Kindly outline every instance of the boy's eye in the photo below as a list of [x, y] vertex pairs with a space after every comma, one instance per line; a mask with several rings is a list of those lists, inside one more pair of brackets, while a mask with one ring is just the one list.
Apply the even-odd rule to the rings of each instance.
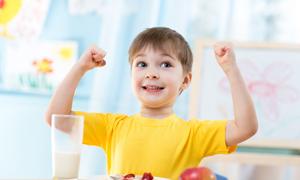
[[161, 65], [161, 67], [168, 68], [168, 67], [172, 67], [171, 63], [167, 62], [163, 62]]
[[146, 67], [146, 63], [141, 61], [140, 63], [139, 61], [136, 65], [136, 67]]

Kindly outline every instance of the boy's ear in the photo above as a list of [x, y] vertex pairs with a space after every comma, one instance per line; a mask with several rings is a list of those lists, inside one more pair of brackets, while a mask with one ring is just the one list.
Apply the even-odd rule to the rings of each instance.
[[190, 72], [186, 74], [183, 81], [182, 85], [182, 89], [184, 89], [188, 88], [189, 84], [190, 85], [192, 78], [192, 73]]

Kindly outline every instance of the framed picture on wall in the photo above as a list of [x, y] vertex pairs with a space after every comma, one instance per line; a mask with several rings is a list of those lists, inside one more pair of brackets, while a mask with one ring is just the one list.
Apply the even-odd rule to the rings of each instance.
[[[297, 153], [300, 149], [300, 142], [299, 144], [300, 133], [299, 129], [300, 123], [300, 113], [299, 109], [300, 105], [300, 71], [298, 70], [300, 65], [300, 44], [240, 42], [233, 42], [234, 51], [236, 56], [236, 61], [255, 106], [259, 127], [257, 133], [252, 137], [246, 141], [238, 144], [238, 150], [232, 154], [228, 155], [219, 154], [217, 155], [206, 157], [202, 160], [200, 165], [208, 167], [224, 175], [230, 179], [241, 179], [238, 177], [244, 177], [246, 172], [250, 169], [251, 179], [254, 171], [255, 176], [266, 169], [258, 170], [264, 166], [269, 170], [274, 168], [274, 171], [284, 174], [282, 167], [288, 167], [289, 179], [299, 179], [300, 155]], [[216, 41], [198, 40], [196, 48], [193, 69], [193, 76], [189, 104], [189, 117], [201, 120], [234, 120], [234, 113], [231, 89], [227, 77], [217, 62], [214, 52], [213, 46]], [[267, 173], [259, 177], [267, 178]], [[276, 174], [276, 177], [286, 177], [281, 175]], [[245, 167], [246, 171], [242, 171]]]
[[[291, 148], [300, 149], [299, 139], [300, 135], [298, 128], [300, 125], [300, 113], [299, 109], [300, 105], [300, 71], [298, 70], [300, 66], [300, 44], [262, 43], [247, 43], [233, 42], [237, 63], [244, 79], [249, 92], [251, 94], [255, 107], [259, 124], [259, 129], [255, 136], [243, 144], [247, 145], [260, 146], [264, 147]], [[214, 41], [207, 41], [199, 40], [196, 48], [193, 75], [189, 105], [189, 114], [190, 118], [195, 117], [199, 119], [225, 119], [232, 120], [234, 117], [234, 112], [230, 86], [226, 76], [215, 58], [213, 46]]]
[[76, 42], [70, 41], [64, 41], [54, 42], [50, 42], [16, 43], [11, 43], [6, 45], [6, 51], [4, 56], [3, 71], [3, 88], [10, 90], [15, 90], [33, 92], [51, 92], [58, 84], [63, 78], [69, 70], [76, 60], [77, 56], [78, 46]]

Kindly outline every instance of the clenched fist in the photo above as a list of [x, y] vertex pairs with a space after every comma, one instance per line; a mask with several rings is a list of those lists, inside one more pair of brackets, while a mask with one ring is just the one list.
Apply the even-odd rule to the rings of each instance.
[[87, 71], [92, 69], [96, 67], [101, 67], [105, 65], [106, 63], [105, 59], [104, 58], [106, 54], [106, 52], [105, 51], [101, 49], [96, 47], [97, 46], [93, 46], [89, 48], [83, 53], [83, 54], [80, 58], [78, 62], [78, 65], [82, 70]]
[[216, 58], [218, 62], [218, 63], [224, 71], [226, 73], [230, 71], [231, 69], [236, 67], [236, 63], [235, 56], [231, 43], [221, 42], [219, 42], [214, 45], [214, 50]]

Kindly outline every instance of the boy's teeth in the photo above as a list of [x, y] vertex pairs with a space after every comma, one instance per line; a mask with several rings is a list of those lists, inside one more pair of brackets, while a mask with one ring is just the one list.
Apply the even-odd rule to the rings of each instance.
[[151, 87], [147, 87], [147, 89], [159, 89], [159, 87], [157, 87], [149, 86]]
[[144, 86], [144, 89], [155, 90], [160, 90], [164, 88], [157, 86], [156, 86]]

